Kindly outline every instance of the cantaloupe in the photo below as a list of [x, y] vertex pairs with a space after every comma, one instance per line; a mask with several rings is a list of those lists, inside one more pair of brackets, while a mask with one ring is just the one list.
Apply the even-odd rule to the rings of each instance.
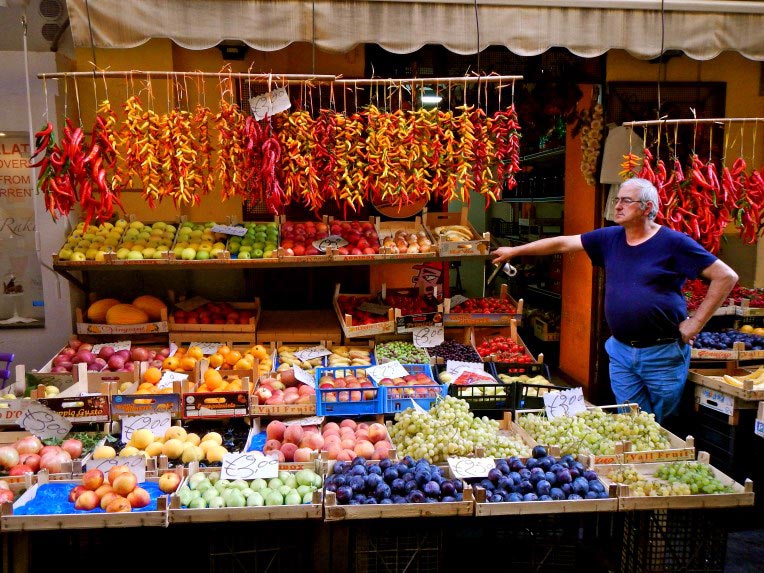
[[90, 305], [87, 310], [87, 317], [90, 322], [95, 323], [105, 323], [107, 311], [114, 306], [120, 304], [119, 300], [111, 298], [105, 298], [107, 299], [102, 299], [95, 302]]
[[106, 314], [106, 324], [123, 325], [141, 324], [149, 322], [149, 318], [146, 312], [129, 304], [118, 304], [111, 307]]
[[161, 311], [167, 309], [166, 305], [162, 300], [150, 295], [144, 295], [136, 298], [132, 303], [132, 305], [146, 313], [152, 321], [157, 321], [161, 320]]

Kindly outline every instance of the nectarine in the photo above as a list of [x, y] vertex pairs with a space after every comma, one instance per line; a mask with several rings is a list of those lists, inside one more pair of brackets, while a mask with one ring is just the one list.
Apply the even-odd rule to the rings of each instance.
[[91, 490], [87, 490], [80, 493], [75, 502], [75, 509], [87, 511], [94, 509], [98, 506], [99, 499], [95, 492]]
[[99, 469], [91, 469], [84, 474], [82, 478], [83, 485], [88, 489], [92, 491], [96, 490], [103, 485], [104, 481], [104, 476], [103, 472]]
[[127, 499], [130, 504], [132, 508], [139, 508], [146, 507], [151, 501], [149, 492], [144, 489], [140, 487], [136, 487], [127, 495]]
[[130, 502], [126, 498], [122, 497], [116, 497], [106, 508], [106, 512], [110, 513], [117, 512], [130, 512], [132, 508]]
[[111, 484], [114, 491], [120, 495], [125, 496], [134, 490], [137, 484], [137, 479], [135, 475], [129, 472], [130, 473], [123, 473], [118, 475]]
[[284, 433], [284, 440], [291, 443], [295, 444], [299, 444], [303, 437], [304, 433], [303, 428], [299, 424], [294, 424], [287, 427]]
[[125, 465], [118, 465], [111, 468], [108, 473], [108, 482], [113, 485], [113, 483], [117, 476], [124, 473], [131, 473], [130, 469]]

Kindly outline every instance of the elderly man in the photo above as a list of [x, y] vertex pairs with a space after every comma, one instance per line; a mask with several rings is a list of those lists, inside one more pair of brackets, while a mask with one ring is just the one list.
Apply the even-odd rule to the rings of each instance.
[[[679, 404], [689, 367], [691, 343], [737, 282], [738, 276], [730, 267], [708, 252], [688, 236], [657, 224], [654, 219], [661, 205], [657, 191], [650, 181], [633, 177], [620, 186], [615, 209], [616, 226], [602, 228], [580, 235], [547, 238], [516, 247], [501, 247], [494, 252], [494, 263], [501, 263], [515, 257], [575, 252], [585, 250], [594, 265], [604, 267], [606, 275], [605, 300], [605, 315], [612, 335], [604, 345], [610, 359], [611, 386], [618, 403], [635, 402], [644, 410], [654, 413], [659, 422], [672, 413]], [[681, 287], [686, 279], [701, 276], [710, 281], [707, 295], [692, 317], [688, 318]]]

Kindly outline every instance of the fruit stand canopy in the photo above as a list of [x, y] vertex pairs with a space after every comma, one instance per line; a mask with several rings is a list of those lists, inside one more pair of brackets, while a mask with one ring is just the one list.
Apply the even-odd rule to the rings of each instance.
[[[154, 38], [168, 38], [187, 49], [208, 49], [225, 40], [239, 40], [258, 50], [279, 50], [294, 42], [315, 42], [319, 49], [343, 53], [362, 43], [375, 43], [394, 53], [408, 53], [428, 44], [440, 44], [459, 54], [475, 54], [477, 39], [475, 4], [472, 0], [353, 0], [339, 1], [317, 0], [113, 0], [67, 0], [75, 47], [90, 47], [92, 41], [98, 48], [131, 48]], [[648, 0], [478, 0], [480, 49], [501, 44], [520, 56], [538, 55], [553, 47], [564, 47], [580, 57], [596, 57], [611, 49], [625, 49], [637, 58], [656, 58], [661, 52], [661, 20], [665, 23], [664, 50], [681, 50], [694, 59], [711, 59], [723, 51], [735, 51], [750, 59], [764, 60], [764, 0]]]

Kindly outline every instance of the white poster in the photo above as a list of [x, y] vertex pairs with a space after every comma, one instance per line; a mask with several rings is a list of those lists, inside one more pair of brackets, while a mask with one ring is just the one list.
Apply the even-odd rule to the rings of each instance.
[[29, 165], [29, 142], [22, 137], [0, 137], [0, 328], [44, 327], [44, 309], [41, 271], [36, 250], [34, 201], [36, 192], [32, 187], [32, 175]]

